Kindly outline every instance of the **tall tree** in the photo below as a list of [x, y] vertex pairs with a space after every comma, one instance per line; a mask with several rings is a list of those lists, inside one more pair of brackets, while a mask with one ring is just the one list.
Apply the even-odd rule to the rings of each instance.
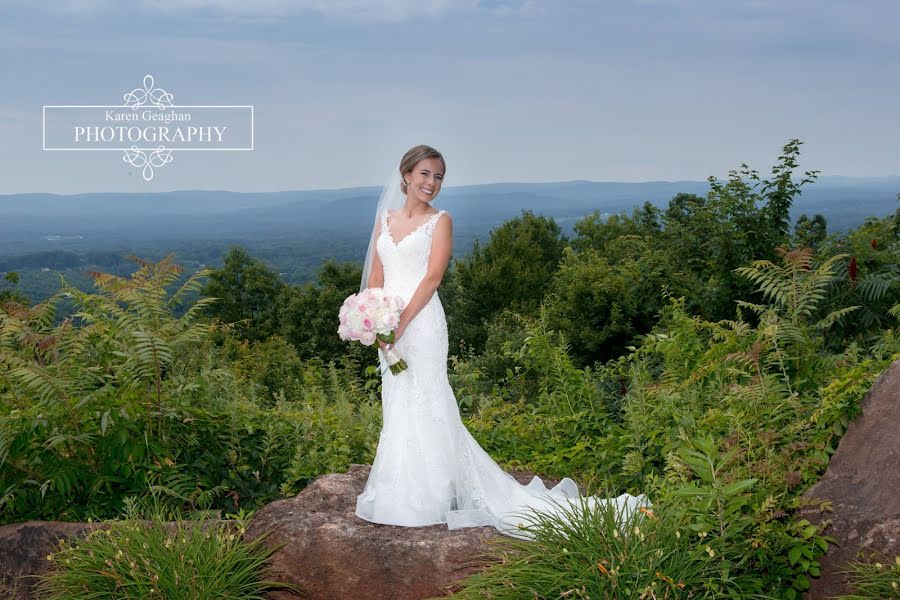
[[797, 219], [794, 226], [793, 239], [793, 245], [800, 248], [804, 247], [817, 248], [821, 242], [825, 241], [827, 234], [827, 221], [823, 215], [817, 213], [811, 220], [806, 214], [802, 214]]
[[[365, 349], [358, 344], [350, 344], [340, 339], [337, 333], [339, 312], [344, 300], [350, 295], [359, 291], [361, 268], [357, 263], [338, 263], [333, 260], [328, 260], [320, 266], [317, 272], [317, 281], [298, 286], [288, 286], [284, 291], [284, 300], [280, 302], [282, 335], [291, 342], [302, 359], [318, 357], [324, 361], [335, 360], [348, 353], [364, 353]], [[370, 358], [376, 358], [373, 351]]]
[[211, 270], [208, 281], [202, 291], [202, 295], [220, 298], [217, 302], [207, 308], [207, 314], [226, 323], [237, 323], [235, 330], [240, 337], [251, 341], [264, 339], [280, 329], [277, 306], [284, 284], [277, 273], [259, 260], [253, 257], [242, 246], [231, 246], [226, 254], [222, 268]]
[[477, 239], [470, 254], [455, 262], [449, 287], [453, 301], [448, 312], [448, 322], [454, 340], [462, 339], [469, 347], [479, 352], [483, 350], [486, 339], [486, 322], [504, 308], [511, 308], [527, 314], [535, 313], [557, 269], [566, 240], [554, 218], [535, 215], [531, 210], [524, 210], [521, 215], [506, 222], [491, 231], [488, 242], [483, 247]]

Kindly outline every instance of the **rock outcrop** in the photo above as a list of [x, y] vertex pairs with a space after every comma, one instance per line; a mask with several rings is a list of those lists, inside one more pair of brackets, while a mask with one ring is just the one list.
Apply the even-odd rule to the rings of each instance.
[[0, 526], [0, 597], [7, 598], [28, 599], [32, 597], [32, 590], [37, 581], [35, 575], [44, 572], [49, 564], [45, 557], [58, 547], [58, 540], [85, 536], [91, 528], [97, 527], [98, 524], [50, 521], [30, 521]]
[[[272, 577], [295, 584], [303, 590], [309, 599], [347, 600], [416, 600], [446, 595], [453, 585], [484, 566], [483, 554], [490, 549], [490, 540], [502, 536], [489, 526], [448, 530], [445, 524], [422, 527], [406, 527], [374, 524], [355, 516], [356, 497], [363, 491], [370, 469], [369, 465], [352, 464], [346, 474], [323, 474], [293, 498], [276, 501], [266, 506], [255, 515], [247, 530], [246, 539], [254, 539], [266, 531], [270, 532], [266, 539], [269, 545], [286, 543], [271, 559]], [[530, 472], [509, 472], [524, 485], [534, 476]], [[286, 592], [275, 592], [270, 596], [275, 600], [297, 597]], [[548, 487], [558, 482], [545, 480]]]
[[806, 510], [805, 516], [812, 522], [831, 520], [824, 533], [835, 538], [839, 544], [830, 546], [821, 562], [822, 576], [814, 580], [806, 596], [808, 600], [831, 598], [848, 592], [847, 583], [841, 571], [845, 570], [848, 562], [857, 558], [860, 551], [884, 553], [891, 562], [900, 554], [900, 360], [896, 360], [879, 378], [862, 400], [862, 413], [850, 425], [841, 440], [822, 479], [804, 494], [806, 499], [829, 500], [833, 511]]

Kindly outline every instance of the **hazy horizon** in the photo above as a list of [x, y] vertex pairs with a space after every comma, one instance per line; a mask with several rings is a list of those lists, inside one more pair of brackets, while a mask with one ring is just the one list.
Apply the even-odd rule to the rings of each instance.
[[[381, 184], [362, 185], [338, 187], [298, 188], [276, 190], [233, 190], [218, 188], [189, 188], [165, 190], [130, 190], [86, 191], [63, 193], [49, 192], [40, 190], [25, 192], [0, 193], [0, 198], [12, 196], [37, 195], [71, 196], [121, 194], [158, 194], [200, 192], [211, 193], [217, 192], [233, 194], [273, 194], [299, 192], [306, 193], [343, 191], [381, 187]], [[484, 187], [510, 185], [526, 185], [530, 186], [546, 184], [553, 185], [578, 184], [645, 184], [662, 183], [667, 184], [690, 183], [707, 183], [707, 179], [658, 179], [634, 181], [608, 180], [570, 179], [570, 180], [524, 181], [505, 181], [451, 185], [442, 185], [442, 190], [473, 187]], [[900, 173], [894, 174], [867, 176], [849, 176], [837, 174], [829, 175], [819, 175], [817, 181], [851, 180], [861, 182], [868, 181], [897, 179], [900, 184]], [[760, 172], [760, 179], [770, 179], [770, 173]], [[801, 173], [795, 173], [794, 180], [798, 181], [803, 178]], [[720, 181], [726, 180], [728, 176], [717, 176]]]

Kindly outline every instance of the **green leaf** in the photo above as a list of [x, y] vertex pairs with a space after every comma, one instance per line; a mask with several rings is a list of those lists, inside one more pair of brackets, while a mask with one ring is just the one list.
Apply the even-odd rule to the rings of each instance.
[[724, 487], [722, 491], [726, 496], [734, 495], [750, 488], [759, 480], [755, 478], [735, 482]]
[[692, 486], [687, 486], [674, 490], [673, 494], [677, 496], [687, 496], [700, 497], [709, 495], [709, 490], [705, 488], [700, 488]]

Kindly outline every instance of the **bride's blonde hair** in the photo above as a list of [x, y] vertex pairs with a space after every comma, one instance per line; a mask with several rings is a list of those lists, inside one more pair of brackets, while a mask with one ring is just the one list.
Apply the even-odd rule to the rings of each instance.
[[406, 152], [400, 163], [399, 169], [401, 177], [401, 181], [400, 188], [403, 194], [407, 195], [407, 186], [404, 176], [408, 173], [422, 160], [430, 158], [437, 158], [442, 164], [444, 171], [446, 175], [446, 164], [441, 153], [432, 147], [425, 145], [417, 145]]

